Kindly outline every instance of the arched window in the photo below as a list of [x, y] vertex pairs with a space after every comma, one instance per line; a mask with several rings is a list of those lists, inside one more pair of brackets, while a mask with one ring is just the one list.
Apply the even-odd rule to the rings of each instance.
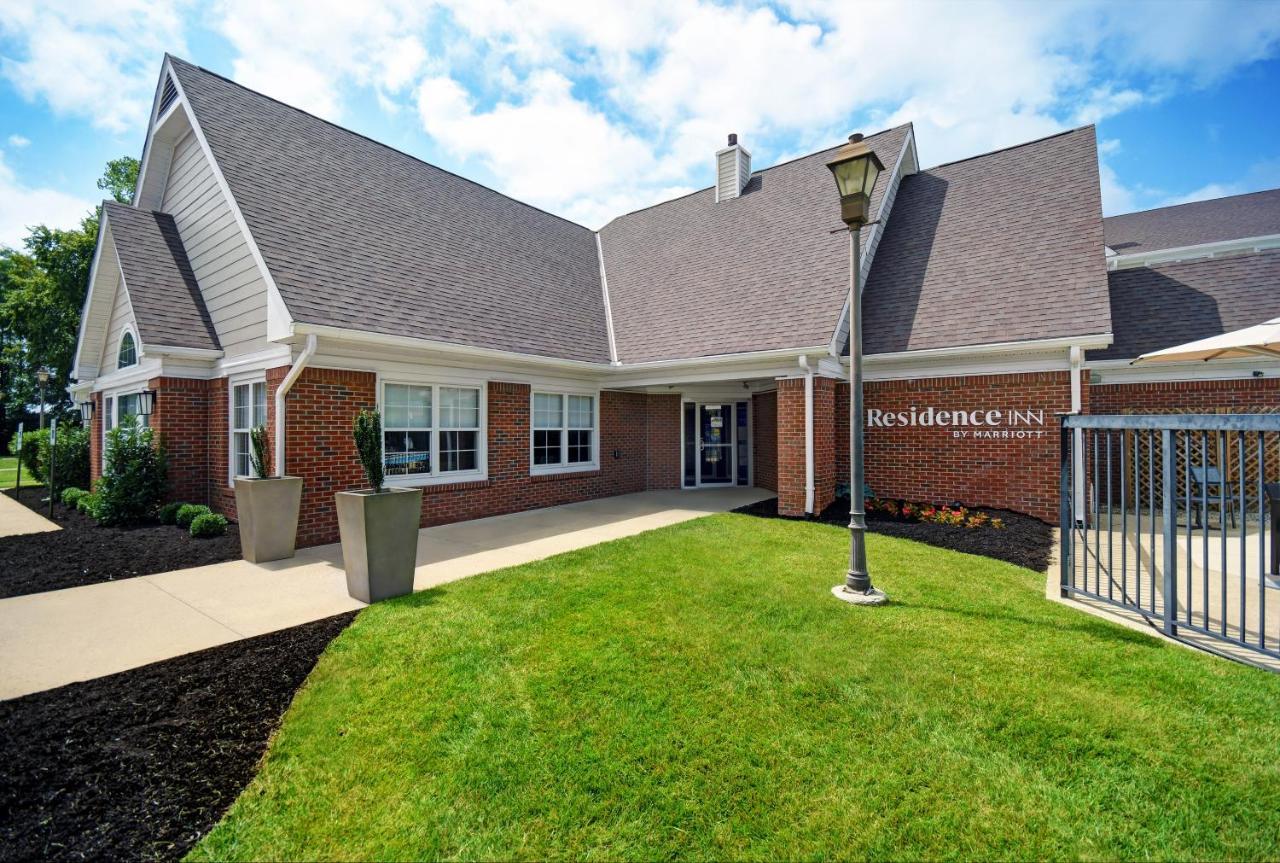
[[118, 356], [117, 368], [123, 368], [137, 364], [137, 354], [135, 341], [132, 333], [126, 331], [123, 335], [121, 339]]

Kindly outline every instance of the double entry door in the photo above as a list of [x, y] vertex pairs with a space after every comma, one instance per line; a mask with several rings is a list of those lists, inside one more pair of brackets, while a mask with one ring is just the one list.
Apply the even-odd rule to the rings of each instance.
[[682, 402], [682, 487], [689, 488], [735, 485], [746, 486], [750, 481], [749, 413], [750, 401], [737, 401]]

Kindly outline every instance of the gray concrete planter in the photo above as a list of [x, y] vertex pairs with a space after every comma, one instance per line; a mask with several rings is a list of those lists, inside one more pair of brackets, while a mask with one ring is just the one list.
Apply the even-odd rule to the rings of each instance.
[[353, 598], [369, 603], [412, 593], [422, 495], [422, 490], [394, 488], [377, 493], [370, 490], [337, 493], [335, 497], [348, 590]]
[[302, 477], [286, 477], [268, 478], [236, 478], [235, 483], [235, 496], [243, 559], [257, 563], [294, 557], [302, 483]]

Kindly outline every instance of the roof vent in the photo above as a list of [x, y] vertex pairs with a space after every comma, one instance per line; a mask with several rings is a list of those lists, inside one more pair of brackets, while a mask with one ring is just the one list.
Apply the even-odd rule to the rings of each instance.
[[178, 94], [175, 84], [171, 76], [167, 75], [165, 77], [158, 108], [157, 116], [163, 115], [168, 108], [172, 105], [177, 98]]
[[716, 167], [717, 171], [716, 198], [717, 202], [738, 198], [749, 181], [751, 173], [751, 158], [749, 152], [738, 144], [738, 137], [736, 133], [729, 133], [727, 146], [716, 153]]

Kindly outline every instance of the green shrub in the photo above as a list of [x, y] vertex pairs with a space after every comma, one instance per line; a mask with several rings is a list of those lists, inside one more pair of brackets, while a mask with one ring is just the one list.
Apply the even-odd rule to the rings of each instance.
[[100, 498], [98, 494], [94, 493], [87, 493], [78, 499], [76, 503], [76, 508], [81, 512], [93, 518], [100, 519]]
[[167, 460], [163, 448], [156, 445], [151, 428], [140, 428], [131, 422], [123, 423], [108, 434], [103, 475], [98, 485], [97, 494], [100, 498], [98, 518], [103, 524], [128, 526], [143, 521], [154, 514], [165, 491], [167, 478]]
[[210, 514], [211, 510], [206, 505], [190, 504], [185, 504], [178, 508], [175, 518], [175, 522], [178, 526], [186, 528], [190, 527], [194, 519], [203, 514]]
[[43, 458], [47, 456], [48, 446], [48, 428], [43, 430], [27, 431], [20, 437], [15, 434], [9, 443], [9, 451], [11, 455], [19, 456], [25, 473], [35, 483], [45, 483]]
[[170, 502], [161, 506], [158, 512], [158, 517], [161, 524], [168, 525], [173, 525], [177, 523], [176, 521], [179, 510], [188, 505], [182, 502]]
[[221, 515], [209, 512], [205, 512], [196, 516], [190, 523], [189, 532], [193, 538], [210, 538], [224, 535], [228, 524], [227, 519]]
[[63, 490], [70, 487], [83, 487], [90, 484], [90, 462], [89, 431], [81, 426], [70, 426], [64, 427], [60, 424], [51, 457], [49, 452], [47, 435], [42, 444], [41, 462], [46, 466], [52, 461], [52, 480], [50, 492], [56, 496]]
[[[89, 431], [81, 426], [60, 424], [58, 432], [55, 458], [52, 494], [59, 497], [62, 490], [69, 487], [84, 487], [90, 483]], [[48, 484], [48, 467], [50, 462], [49, 429], [24, 432], [21, 442], [16, 434], [9, 443], [9, 453], [16, 456], [20, 454], [24, 473], [34, 482]]]
[[370, 484], [375, 492], [382, 492], [384, 473], [382, 449], [383, 439], [380, 413], [375, 410], [361, 410], [354, 420], [353, 436], [361, 463]]
[[255, 476], [261, 478], [269, 477], [270, 464], [269, 463], [268, 440], [265, 426], [259, 425], [250, 430], [251, 451], [250, 456], [253, 471]]
[[69, 507], [75, 507], [78, 500], [89, 493], [83, 489], [72, 487], [64, 488], [59, 498], [63, 505]]

